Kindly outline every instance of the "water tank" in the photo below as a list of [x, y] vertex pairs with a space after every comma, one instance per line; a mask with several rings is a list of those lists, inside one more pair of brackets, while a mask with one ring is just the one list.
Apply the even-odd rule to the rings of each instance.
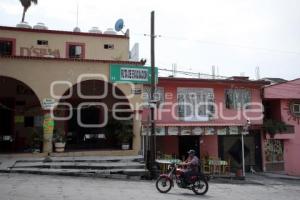
[[75, 27], [73, 30], [73, 32], [81, 32], [81, 29], [79, 27]]
[[114, 30], [113, 28], [108, 28], [104, 33], [104, 34], [108, 34], [115, 35], [117, 34]]
[[100, 31], [98, 27], [92, 27], [89, 31], [89, 33], [93, 33], [102, 34], [102, 33], [101, 29]]
[[48, 30], [48, 27], [43, 23], [40, 22], [38, 23], [32, 27], [34, 28], [32, 29]]
[[20, 23], [16, 25], [16, 27], [21, 28], [27, 28], [31, 29], [32, 27], [26, 22], [20, 22]]

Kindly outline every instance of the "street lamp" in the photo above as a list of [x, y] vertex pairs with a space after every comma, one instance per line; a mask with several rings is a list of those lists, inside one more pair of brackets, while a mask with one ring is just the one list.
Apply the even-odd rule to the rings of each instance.
[[251, 126], [251, 121], [247, 119], [247, 121], [243, 128], [243, 130], [241, 134], [241, 138], [242, 150], [242, 176], [245, 177], [245, 161], [244, 146], [244, 134], [247, 135], [249, 130], [250, 124]]

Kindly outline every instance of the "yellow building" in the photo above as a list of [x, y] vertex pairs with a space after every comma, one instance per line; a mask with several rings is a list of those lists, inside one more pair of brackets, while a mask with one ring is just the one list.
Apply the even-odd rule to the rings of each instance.
[[[139, 116], [141, 109], [138, 105], [142, 102], [141, 93], [143, 89], [143, 83], [147, 83], [149, 77], [148, 70], [142, 61], [134, 62], [129, 60], [129, 35], [118, 35], [112, 32], [108, 34], [73, 32], [11, 27], [0, 27], [0, 144], [0, 152], [31, 152], [40, 150], [45, 153], [53, 152], [53, 132], [62, 134], [66, 140], [66, 152], [74, 152], [80, 155], [138, 155], [140, 151], [140, 120]], [[114, 114], [129, 118], [128, 129], [133, 132], [134, 137], [128, 141], [129, 149], [124, 151], [121, 147], [124, 142], [120, 141], [122, 137], [119, 132], [127, 132], [122, 125], [121, 129], [119, 120], [112, 119]]]

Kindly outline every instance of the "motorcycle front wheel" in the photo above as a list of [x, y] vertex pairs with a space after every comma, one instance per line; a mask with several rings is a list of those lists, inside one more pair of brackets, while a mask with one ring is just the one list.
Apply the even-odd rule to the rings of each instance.
[[170, 191], [172, 186], [172, 182], [170, 178], [166, 177], [159, 177], [156, 182], [156, 186], [157, 190], [161, 193], [166, 193]]
[[208, 189], [208, 182], [204, 179], [198, 179], [194, 184], [192, 188], [192, 191], [197, 195], [203, 195], [207, 193]]

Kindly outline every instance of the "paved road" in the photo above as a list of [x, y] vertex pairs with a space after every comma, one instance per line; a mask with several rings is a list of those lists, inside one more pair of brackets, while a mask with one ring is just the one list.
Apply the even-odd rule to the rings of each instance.
[[247, 200], [288, 200], [299, 199], [300, 193], [300, 184], [293, 181], [272, 181], [272, 185], [243, 185], [223, 184], [211, 183], [208, 194], [204, 196], [196, 196], [190, 191], [176, 188], [172, 190], [167, 194], [161, 194], [157, 192], [154, 186], [154, 182], [146, 181], [130, 181], [102, 179], [96, 178], [52, 176], [17, 174], [0, 174], [0, 199], [3, 200], [120, 200], [161, 200], [182, 200], [186, 199], [190, 200], [194, 199]]

